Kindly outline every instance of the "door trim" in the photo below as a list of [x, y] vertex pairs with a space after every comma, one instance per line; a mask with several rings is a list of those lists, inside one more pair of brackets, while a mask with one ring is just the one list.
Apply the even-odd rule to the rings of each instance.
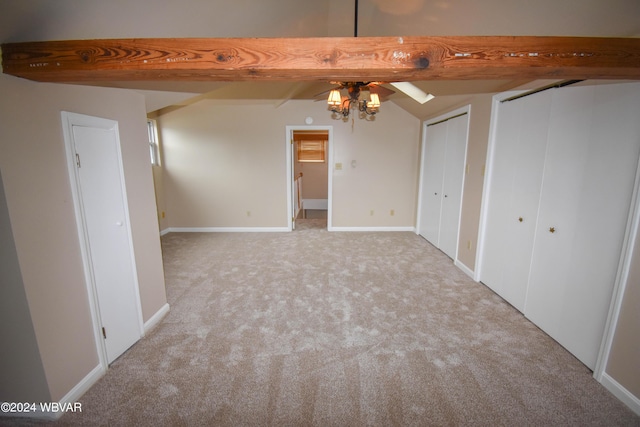
[[[640, 249], [636, 245], [636, 241], [640, 228], [640, 160], [636, 170], [636, 174], [630, 207], [630, 212], [627, 222], [618, 270], [612, 291], [611, 301], [606, 321], [602, 340], [593, 374], [594, 378], [602, 384], [617, 397], [637, 412], [640, 407], [640, 399], [634, 396], [607, 374], [606, 370], [623, 302], [624, 295], [628, 284], [630, 271], [632, 265], [634, 252]], [[634, 397], [630, 402], [627, 398], [627, 393]]]
[[333, 126], [316, 126], [310, 125], [306, 126], [302, 125], [286, 125], [286, 153], [287, 193], [287, 226], [289, 231], [293, 231], [293, 205], [291, 196], [293, 192], [293, 148], [292, 139], [294, 131], [307, 131], [311, 130], [328, 131], [328, 167], [327, 180], [328, 190], [327, 197], [328, 201], [327, 212], [327, 231], [333, 231], [332, 222], [332, 185], [333, 177], [332, 168], [334, 155], [333, 132]]
[[105, 342], [102, 337], [101, 320], [96, 285], [94, 280], [89, 252], [89, 244], [84, 212], [80, 194], [80, 184], [76, 166], [73, 132], [73, 126], [85, 126], [106, 129], [115, 131], [116, 147], [119, 164], [119, 170], [121, 182], [125, 215], [124, 221], [127, 232], [132, 260], [132, 265], [134, 292], [136, 300], [135, 304], [138, 320], [139, 337], [144, 337], [144, 329], [137, 271], [133, 246], [127, 195], [126, 190], [118, 123], [118, 121], [63, 111], [61, 113], [65, 146], [66, 157], [77, 227], [85, 281], [89, 299], [89, 305], [97, 354], [99, 359], [99, 365], [104, 373], [108, 368], [108, 360]]

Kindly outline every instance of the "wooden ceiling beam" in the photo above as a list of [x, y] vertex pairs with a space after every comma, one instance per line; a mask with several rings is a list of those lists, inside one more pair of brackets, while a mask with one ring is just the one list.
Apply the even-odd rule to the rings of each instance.
[[556, 78], [561, 79], [640, 79], [640, 38], [542, 37], [469, 37], [385, 37], [317, 38], [111, 39], [32, 42], [1, 44], [3, 73], [43, 82], [155, 81], [249, 81], [270, 80], [293, 81], [409, 81], [444, 79], [448, 80]]

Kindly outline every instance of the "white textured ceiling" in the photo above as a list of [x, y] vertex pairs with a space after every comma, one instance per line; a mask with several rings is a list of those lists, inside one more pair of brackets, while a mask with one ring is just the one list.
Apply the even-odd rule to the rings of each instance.
[[[0, 42], [108, 38], [187, 37], [313, 37], [354, 35], [354, 0], [180, 0], [0, 0]], [[640, 37], [640, 0], [377, 0], [359, 0], [358, 36], [458, 35], [462, 36], [491, 35]], [[150, 111], [199, 95], [211, 98], [305, 99], [330, 88], [330, 84], [301, 84], [297, 82], [264, 85], [252, 83], [188, 82], [143, 82], [114, 84], [105, 81], [103, 85], [140, 89], [145, 94]], [[493, 92], [515, 87], [523, 81], [426, 81], [415, 83], [438, 98], [421, 106], [401, 94], [394, 95], [389, 99], [419, 118], [429, 117], [462, 100], [470, 94]]]

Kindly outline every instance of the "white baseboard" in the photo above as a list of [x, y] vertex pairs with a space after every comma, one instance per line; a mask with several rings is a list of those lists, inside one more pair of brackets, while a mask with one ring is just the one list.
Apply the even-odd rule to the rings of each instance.
[[469, 268], [464, 264], [458, 260], [457, 259], [454, 263], [454, 265], [464, 272], [466, 274], [471, 278], [475, 280], [474, 275], [475, 275], [474, 271]]
[[[212, 233], [215, 232], [290, 232], [291, 230], [286, 227], [172, 227], [166, 229], [161, 232], [161, 235], [165, 235], [169, 233], [188, 232]], [[415, 232], [415, 227], [411, 226], [390, 227], [384, 226], [382, 227], [329, 227], [328, 231], [360, 231], [379, 232], [383, 231], [388, 232]]]
[[410, 226], [404, 227], [405, 226], [395, 227], [385, 227], [387, 226], [379, 227], [333, 227], [328, 229], [329, 231], [352, 232], [396, 232], [415, 232], [415, 227]]
[[637, 414], [640, 415], [640, 398], [635, 396], [605, 372], [602, 375], [601, 384], [615, 396]]
[[166, 315], [170, 312], [170, 307], [168, 303], [164, 304], [155, 314], [144, 323], [144, 333], [145, 335], [155, 328]]
[[164, 230], [161, 234], [162, 235], [175, 232], [198, 232], [202, 233], [215, 232], [287, 232], [292, 231], [287, 227], [171, 227]]
[[[106, 371], [101, 365], [98, 365], [90, 372], [63, 397], [58, 401], [54, 401], [60, 407], [68, 409], [60, 411], [43, 411], [40, 403], [35, 404], [36, 410], [32, 412], [1, 413], [0, 417], [27, 418], [46, 420], [53, 421], [58, 420], [66, 411], [71, 412], [75, 409], [78, 409], [78, 399], [85, 393], [104, 375]], [[43, 406], [53, 402], [42, 402]], [[79, 409], [82, 409], [80, 405]]]
[[[63, 397], [59, 402], [64, 404], [73, 403], [77, 401], [83, 395], [101, 378], [106, 374], [106, 370], [102, 365], [98, 365]], [[60, 411], [57, 416], [59, 418], [62, 414]]]

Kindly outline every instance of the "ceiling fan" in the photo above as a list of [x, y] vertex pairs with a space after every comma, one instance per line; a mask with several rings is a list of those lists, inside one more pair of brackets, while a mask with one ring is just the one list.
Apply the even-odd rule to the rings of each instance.
[[[409, 82], [330, 82], [339, 86], [329, 90], [329, 96], [327, 100], [330, 111], [333, 111], [334, 118], [347, 120], [351, 110], [358, 110], [361, 118], [372, 119], [379, 110], [381, 101], [381, 98], [386, 98], [396, 92], [380, 85], [388, 84], [402, 92], [421, 104], [423, 104], [435, 97], [425, 92], [416, 86]], [[355, 0], [355, 10], [354, 37], [358, 36], [357, 32], [358, 24], [358, 0]], [[361, 99], [361, 91], [370, 91], [369, 99]], [[347, 96], [342, 96], [341, 91], [347, 90]], [[325, 92], [316, 96], [319, 96], [327, 92]]]

